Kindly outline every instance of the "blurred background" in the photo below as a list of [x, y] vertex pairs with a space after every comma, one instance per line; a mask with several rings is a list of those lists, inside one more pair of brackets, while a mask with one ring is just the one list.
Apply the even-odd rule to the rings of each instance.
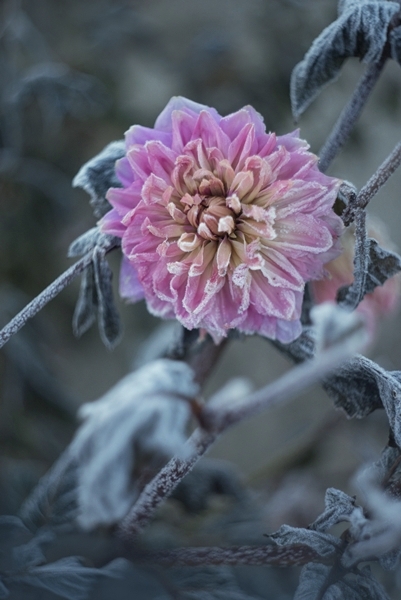
[[[289, 76], [316, 36], [336, 17], [336, 0], [66, 0], [2, 0], [0, 13], [0, 326], [4, 324], [70, 264], [65, 254], [71, 241], [96, 224], [84, 191], [71, 188], [71, 181], [81, 166], [111, 141], [121, 138], [131, 124], [151, 125], [172, 95], [183, 95], [226, 114], [251, 103], [264, 117], [267, 129], [282, 134], [294, 129], [289, 100]], [[115, 275], [116, 300], [126, 332], [120, 345], [112, 352], [103, 346], [95, 326], [79, 340], [73, 337], [71, 322], [80, 281], [75, 281], [0, 351], [0, 513], [15, 513], [28, 492], [66, 446], [76, 427], [75, 413], [80, 404], [97, 398], [136, 365], [144, 344], [161, 323], [147, 313], [144, 304], [124, 305], [117, 297], [119, 258], [117, 251], [108, 256]], [[351, 476], [361, 463], [376, 459], [388, 436], [386, 417], [378, 412], [361, 422], [348, 420], [334, 408], [318, 385], [285, 407], [245, 423], [226, 434], [212, 451], [211, 456], [231, 461], [264, 507], [262, 533], [276, 529], [282, 522], [305, 527], [323, 507], [324, 491], [328, 485], [352, 492]], [[398, 65], [388, 64], [346, 148], [332, 165], [328, 173], [362, 186], [398, 141], [401, 116], [401, 74]], [[257, 388], [278, 376], [292, 366], [268, 341], [254, 337], [232, 342], [210, 380], [206, 395], [233, 376], [249, 377]], [[325, 89], [300, 120], [301, 135], [317, 153], [365, 67], [355, 59], [348, 61], [339, 80]], [[401, 248], [399, 211], [401, 172], [397, 172], [368, 209], [383, 220], [395, 245]], [[399, 313], [382, 322], [370, 356], [386, 368], [401, 369]]]

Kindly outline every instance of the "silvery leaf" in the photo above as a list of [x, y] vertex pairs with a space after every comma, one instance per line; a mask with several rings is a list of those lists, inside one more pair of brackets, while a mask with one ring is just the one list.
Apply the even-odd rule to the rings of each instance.
[[121, 187], [121, 183], [116, 176], [115, 171], [115, 165], [116, 161], [125, 155], [125, 142], [122, 140], [113, 142], [107, 146], [97, 155], [83, 165], [73, 181], [73, 186], [82, 188], [90, 194], [91, 198], [90, 202], [94, 211], [95, 217], [100, 218], [112, 208], [106, 198], [106, 193], [110, 187]]
[[341, 521], [348, 520], [348, 516], [355, 510], [355, 499], [349, 496], [340, 490], [333, 488], [327, 488], [325, 496], [325, 510], [314, 522], [309, 528], [317, 531], [324, 532], [331, 527]]
[[98, 323], [100, 336], [105, 346], [111, 349], [115, 347], [121, 339], [122, 333], [121, 323], [119, 315], [115, 305], [112, 286], [112, 272], [106, 259], [103, 252], [95, 250], [93, 254], [93, 264], [98, 310]]
[[199, 387], [194, 381], [194, 374], [191, 368], [183, 362], [161, 359], [147, 365], [126, 377], [100, 399], [82, 407], [79, 413], [84, 420], [70, 447], [71, 454], [79, 462], [78, 481], [78, 491], [80, 514], [79, 520], [82, 526], [88, 529], [101, 524], [109, 524], [122, 520], [139, 494], [138, 478], [144, 468], [158, 468], [174, 454], [183, 450], [186, 437], [186, 427], [191, 414], [190, 406], [186, 400], [195, 397], [199, 392]]
[[338, 77], [344, 61], [347, 57], [357, 56], [367, 63], [373, 63], [379, 60], [386, 42], [388, 28], [393, 16], [399, 12], [400, 8], [398, 3], [389, 1], [381, 2], [374, 0], [366, 0], [354, 2], [343, 2], [342, 11], [337, 20], [327, 27], [315, 40], [304, 58], [293, 70], [291, 81], [291, 99], [293, 115], [296, 120], [320, 92], [323, 87]]

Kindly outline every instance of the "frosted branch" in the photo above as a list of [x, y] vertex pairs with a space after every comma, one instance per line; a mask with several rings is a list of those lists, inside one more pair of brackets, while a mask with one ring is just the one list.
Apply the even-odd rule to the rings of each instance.
[[245, 398], [233, 399], [231, 394], [216, 394], [202, 412], [201, 420], [205, 428], [196, 429], [186, 444], [187, 458], [176, 457], [169, 461], [146, 487], [128, 515], [120, 524], [118, 532], [121, 537], [128, 540], [143, 530], [152, 518], [156, 510], [172, 492], [179, 483], [216, 440], [220, 434], [231, 426], [255, 414], [289, 400], [311, 385], [323, 378], [366, 344], [366, 336], [361, 334], [361, 328], [355, 328], [355, 323], [349, 327], [348, 332], [326, 349], [322, 350], [315, 359], [302, 363], [274, 382]]
[[353, 94], [341, 113], [325, 143], [319, 153], [320, 158], [319, 163], [319, 167], [322, 172], [326, 171], [337, 154], [346, 142], [367, 101], [374, 86], [378, 80], [386, 61], [386, 57], [384, 55], [379, 61], [368, 66]]
[[[25, 325], [27, 321], [33, 317], [48, 303], [52, 300], [79, 275], [90, 265], [93, 259], [93, 251], [90, 251], [83, 257], [63, 273], [47, 287], [27, 305], [0, 331], [0, 348], [4, 346], [11, 337], [17, 333]], [[109, 246], [104, 252], [110, 251], [115, 246]]]
[[348, 226], [355, 218], [358, 208], [364, 209], [372, 199], [385, 184], [390, 177], [401, 164], [401, 141], [395, 147], [391, 153], [379, 167], [366, 184], [361, 189], [353, 201], [352, 200], [344, 212], [342, 216], [345, 225]]

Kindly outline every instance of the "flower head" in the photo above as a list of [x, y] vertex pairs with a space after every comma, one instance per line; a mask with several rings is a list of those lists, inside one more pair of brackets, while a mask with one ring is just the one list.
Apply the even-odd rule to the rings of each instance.
[[133, 302], [144, 296], [151, 313], [166, 318], [175, 317], [187, 328], [205, 328], [218, 342], [232, 327], [249, 334], [256, 332], [285, 343], [294, 340], [301, 332], [300, 316], [305, 282], [323, 276], [323, 265], [339, 254], [336, 241], [341, 231], [341, 220], [331, 210], [341, 181], [319, 173], [316, 156], [309, 152], [307, 143], [299, 138], [296, 132], [281, 136], [266, 132], [262, 118], [250, 105], [223, 118], [213, 109], [176, 96], [169, 102], [156, 121], [154, 130], [136, 125], [126, 133], [126, 156], [117, 162], [116, 171], [123, 187], [110, 189], [107, 197], [113, 208], [101, 221], [102, 231], [121, 236], [124, 257], [121, 274], [120, 293]]

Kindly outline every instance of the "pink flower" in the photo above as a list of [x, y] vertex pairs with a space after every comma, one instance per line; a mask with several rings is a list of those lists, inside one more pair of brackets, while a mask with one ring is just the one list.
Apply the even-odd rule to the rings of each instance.
[[[327, 278], [312, 283], [312, 292], [315, 302], [319, 304], [328, 301], [335, 301], [339, 288], [353, 283], [353, 266], [355, 239], [353, 226], [345, 230], [341, 240], [344, 249], [341, 255], [326, 265]], [[398, 307], [400, 295], [400, 277], [397, 275], [387, 280], [382, 286], [376, 287], [374, 291], [366, 296], [358, 306], [357, 310], [364, 314], [369, 331], [374, 334], [380, 317], [391, 314]], [[378, 241], [383, 248], [392, 250], [392, 244], [382, 222], [375, 217], [368, 222], [368, 235]]]
[[102, 230], [122, 238], [123, 261], [120, 285], [121, 295], [132, 302], [144, 297], [151, 313], [164, 318], [177, 318], [187, 329], [204, 328], [217, 342], [234, 328], [246, 333], [256, 333], [288, 343], [301, 333], [300, 317], [305, 281], [322, 277], [324, 264], [339, 254], [337, 239], [342, 229], [341, 221], [332, 210], [340, 182], [319, 172], [316, 156], [309, 152], [307, 143], [299, 138], [297, 131], [280, 137], [266, 131], [262, 118], [250, 105], [223, 118], [215, 110], [177, 96], [169, 102], [156, 121], [154, 129], [134, 125], [126, 134], [126, 157], [117, 162], [116, 172], [124, 188], [110, 188], [107, 197], [113, 208], [101, 221]]

